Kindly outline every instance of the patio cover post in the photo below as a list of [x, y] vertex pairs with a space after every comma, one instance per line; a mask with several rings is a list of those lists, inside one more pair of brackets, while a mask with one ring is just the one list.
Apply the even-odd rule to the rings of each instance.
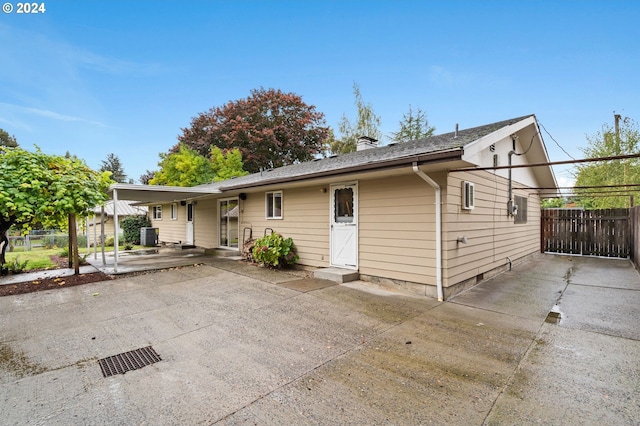
[[117, 189], [114, 189], [113, 192], [114, 228], [114, 272], [117, 273], [118, 262], [119, 234], [118, 230], [119, 230], [118, 218], [117, 207], [118, 200]]
[[105, 249], [105, 243], [104, 222], [104, 206], [102, 206], [101, 211], [101, 242], [102, 262], [103, 266], [106, 266]]
[[85, 230], [87, 246], [87, 253], [90, 253], [90, 249], [89, 232], [89, 216], [86, 216], [85, 221]]
[[96, 216], [97, 216], [94, 211], [93, 220], [93, 234], [94, 259], [95, 261], [97, 258], [97, 231], [96, 227], [97, 225], [96, 220]]

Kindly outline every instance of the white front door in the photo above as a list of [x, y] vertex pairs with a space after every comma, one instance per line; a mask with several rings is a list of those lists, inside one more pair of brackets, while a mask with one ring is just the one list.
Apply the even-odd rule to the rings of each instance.
[[188, 245], [194, 245], [194, 207], [193, 203], [189, 202], [186, 205], [186, 239], [185, 243]]
[[357, 213], [358, 205], [358, 190], [357, 183], [331, 185], [331, 227], [330, 236], [331, 266], [358, 269], [358, 217]]

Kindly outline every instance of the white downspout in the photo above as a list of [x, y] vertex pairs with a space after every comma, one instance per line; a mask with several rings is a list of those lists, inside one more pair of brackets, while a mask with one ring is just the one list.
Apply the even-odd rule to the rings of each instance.
[[442, 222], [441, 199], [441, 187], [431, 178], [418, 168], [417, 162], [413, 162], [413, 172], [435, 189], [435, 193], [436, 233], [436, 280], [438, 301], [444, 301], [442, 282]]

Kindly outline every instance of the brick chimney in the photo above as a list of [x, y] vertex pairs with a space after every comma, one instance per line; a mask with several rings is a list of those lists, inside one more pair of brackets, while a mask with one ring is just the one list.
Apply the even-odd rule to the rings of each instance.
[[361, 151], [374, 148], [377, 148], [377, 140], [373, 138], [366, 136], [361, 136], [358, 138], [357, 145], [357, 151]]

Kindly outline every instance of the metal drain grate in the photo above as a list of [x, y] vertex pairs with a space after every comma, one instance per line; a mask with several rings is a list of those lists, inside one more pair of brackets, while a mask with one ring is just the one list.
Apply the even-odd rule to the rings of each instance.
[[108, 357], [98, 360], [104, 377], [108, 377], [118, 374], [125, 374], [126, 372], [138, 369], [157, 362], [161, 360], [161, 358], [150, 345], [146, 347]]

